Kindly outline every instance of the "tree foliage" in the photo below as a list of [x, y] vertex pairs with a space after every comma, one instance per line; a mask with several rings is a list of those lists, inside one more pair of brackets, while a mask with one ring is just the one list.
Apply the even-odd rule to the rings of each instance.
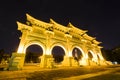
[[118, 47], [117, 47], [112, 50], [112, 54], [113, 60], [118, 62], [120, 65], [120, 46]]
[[118, 47], [115, 47], [112, 49], [107, 50], [103, 49], [102, 50], [103, 56], [106, 60], [119, 63], [120, 65], [120, 46], [116, 46]]
[[9, 54], [5, 53], [4, 49], [1, 49], [0, 52], [0, 63], [3, 61], [7, 61], [8, 63], [11, 56], [11, 54]]

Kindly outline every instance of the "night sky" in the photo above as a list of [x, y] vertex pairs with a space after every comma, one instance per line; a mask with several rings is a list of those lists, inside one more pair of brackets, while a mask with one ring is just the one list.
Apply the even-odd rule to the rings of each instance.
[[24, 23], [26, 22], [26, 13], [27, 13], [37, 19], [47, 22], [49, 22], [50, 17], [51, 18], [57, 22], [63, 25], [67, 25], [70, 22], [75, 26], [79, 28], [84, 30], [88, 30], [88, 34], [91, 36], [96, 37], [97, 40], [103, 43], [100, 45], [102, 46], [106, 49], [110, 49], [118, 45], [120, 45], [120, 4], [119, 0], [2, 0], [0, 2], [0, 49], [5, 49], [6, 52], [10, 53], [17, 50], [19, 43], [19, 38], [21, 34], [20, 31], [17, 30], [17, 26], [16, 21], [18, 21]]

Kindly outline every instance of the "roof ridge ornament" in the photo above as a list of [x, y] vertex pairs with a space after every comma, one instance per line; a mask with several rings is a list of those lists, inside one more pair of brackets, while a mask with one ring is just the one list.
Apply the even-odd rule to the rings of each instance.
[[18, 26], [18, 30], [27, 30], [32, 31], [32, 27], [29, 26], [17, 21], [18, 22], [16, 22]]
[[27, 19], [27, 20], [33, 24], [45, 26], [49, 27], [47, 26], [52, 26], [52, 24], [39, 20], [33, 17], [26, 13]]
[[74, 28], [74, 27], [70, 21], [67, 26], [67, 27]]
[[60, 26], [65, 27], [65, 26], [58, 23], [51, 18], [50, 19], [50, 23], [53, 24]]
[[50, 23], [54, 25], [54, 29], [55, 28], [58, 30], [66, 33], [67, 31], [67, 27], [58, 23], [52, 19], [50, 17]]
[[88, 30], [83, 30], [76, 27], [70, 22], [69, 22], [67, 26], [69, 28], [71, 28], [71, 31], [77, 34], [81, 35], [86, 33], [87, 31]]

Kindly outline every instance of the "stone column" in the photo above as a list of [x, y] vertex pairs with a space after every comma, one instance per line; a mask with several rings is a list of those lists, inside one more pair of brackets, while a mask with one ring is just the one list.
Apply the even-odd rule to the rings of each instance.
[[107, 65], [106, 60], [103, 58], [101, 50], [102, 47], [97, 46], [99, 47], [96, 49], [98, 49], [99, 57], [100, 58], [99, 61], [99, 65]]
[[41, 60], [40, 67], [43, 68], [54, 68], [54, 64], [53, 60], [54, 60], [52, 55], [43, 55], [42, 57], [41, 55]]
[[41, 55], [41, 60], [40, 67], [43, 68], [53, 68], [54, 66], [54, 62], [53, 64], [54, 59], [52, 55], [51, 56], [50, 48], [51, 42], [51, 38], [54, 34], [54, 32], [50, 31], [47, 30], [46, 33], [46, 49], [44, 50], [46, 50], [44, 54], [43, 55], [42, 57]]
[[28, 33], [28, 30], [24, 29], [26, 30], [22, 29], [21, 32], [22, 32], [22, 36], [19, 38], [21, 39], [19, 45], [17, 53], [24, 53], [24, 47]]
[[67, 52], [65, 56], [64, 55], [64, 59], [62, 63], [63, 66], [72, 66], [72, 56], [70, 50], [71, 52], [70, 47], [70, 41], [72, 37], [70, 34], [65, 34], [66, 41], [67, 43], [66, 42], [67, 48]]
[[83, 39], [84, 40], [81, 40], [83, 45], [82, 48], [84, 52], [84, 54], [82, 58], [79, 63], [80, 66], [84, 66], [89, 65], [88, 55], [88, 51], [86, 45], [87, 45], [87, 41]]

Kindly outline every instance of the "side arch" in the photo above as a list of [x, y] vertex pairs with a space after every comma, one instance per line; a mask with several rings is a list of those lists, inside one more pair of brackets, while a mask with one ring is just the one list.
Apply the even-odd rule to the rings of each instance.
[[32, 45], [37, 45], [41, 47], [43, 51], [43, 55], [45, 52], [45, 47], [43, 43], [39, 41], [30, 41], [26, 43], [24, 47], [23, 51], [25, 54], [27, 47], [28, 47]]
[[89, 54], [92, 54], [92, 61], [95, 61], [96, 62], [98, 58], [97, 59], [97, 54], [95, 53], [91, 50], [89, 50], [88, 53], [88, 59], [90, 57]]
[[103, 54], [97, 53], [97, 56], [99, 60], [104, 60], [103, 56], [101, 55]]
[[68, 55], [72, 56], [72, 51], [74, 48], [78, 48], [81, 52], [84, 58], [85, 56], [85, 54], [83, 50], [80, 46], [77, 45], [73, 45], [70, 50], [70, 54]]

